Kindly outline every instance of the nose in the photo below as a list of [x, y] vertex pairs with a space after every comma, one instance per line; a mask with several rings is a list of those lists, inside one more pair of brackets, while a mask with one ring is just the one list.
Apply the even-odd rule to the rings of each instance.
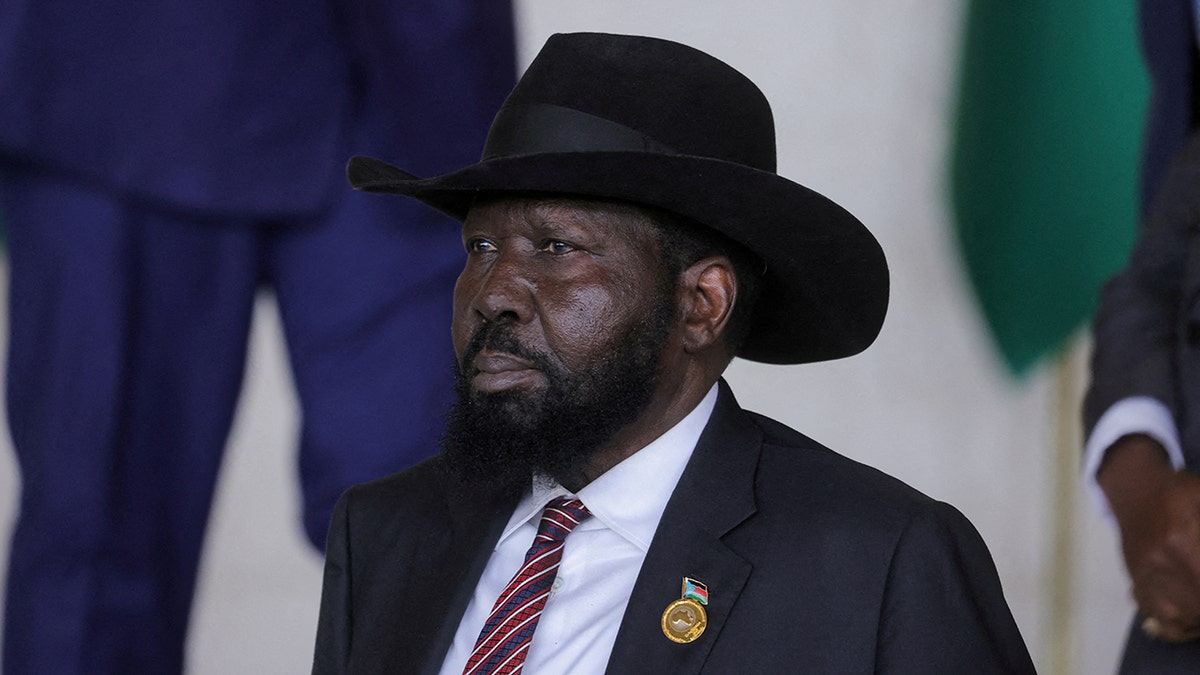
[[[521, 254], [510, 249], [502, 252], [484, 269], [478, 271], [472, 295], [471, 308], [476, 315], [488, 323], [501, 322], [526, 323], [533, 315], [533, 281]], [[469, 269], [464, 272], [464, 276], [472, 273]]]

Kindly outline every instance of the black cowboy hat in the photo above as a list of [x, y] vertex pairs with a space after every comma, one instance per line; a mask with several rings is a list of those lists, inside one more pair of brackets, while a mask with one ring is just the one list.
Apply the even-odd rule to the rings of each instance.
[[737, 356], [766, 363], [803, 363], [851, 356], [865, 349], [880, 331], [888, 300], [888, 271], [880, 245], [858, 219], [824, 196], [776, 174], [774, 127], [769, 103], [754, 84], [727, 64], [685, 45], [654, 38], [591, 33], [552, 35], [495, 116], [480, 163], [426, 180], [373, 158], [352, 157], [347, 176], [356, 190], [409, 195], [462, 221], [477, 192], [541, 192], [605, 198], [649, 205], [674, 212], [720, 232], [747, 247], [766, 263], [763, 286], [750, 331]]

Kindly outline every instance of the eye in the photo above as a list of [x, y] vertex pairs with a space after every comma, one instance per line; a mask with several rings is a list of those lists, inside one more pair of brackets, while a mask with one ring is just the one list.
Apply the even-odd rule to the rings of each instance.
[[497, 249], [496, 245], [492, 242], [486, 239], [480, 238], [473, 238], [466, 241], [466, 249], [468, 253], [487, 253], [496, 251]]
[[558, 240], [550, 240], [544, 244], [543, 248], [550, 253], [556, 255], [563, 255], [576, 250], [574, 246], [565, 242]]

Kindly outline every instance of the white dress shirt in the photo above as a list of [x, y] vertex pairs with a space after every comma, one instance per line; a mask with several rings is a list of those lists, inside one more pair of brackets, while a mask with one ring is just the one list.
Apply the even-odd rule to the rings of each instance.
[[1094, 427], [1085, 444], [1084, 473], [1087, 480], [1088, 492], [1099, 511], [1107, 517], [1112, 518], [1110, 506], [1097, 480], [1097, 474], [1108, 448], [1123, 436], [1134, 434], [1144, 434], [1159, 442], [1166, 451], [1174, 468], [1179, 471], [1185, 464], [1178, 433], [1174, 419], [1169, 409], [1158, 400], [1150, 397], [1139, 396], [1122, 399], [1107, 409]]
[[696, 408], [663, 435], [612, 468], [573, 495], [561, 486], [536, 487], [518, 503], [482, 574], [440, 671], [442, 675], [460, 675], [498, 596], [523, 564], [525, 555], [533, 540], [546, 502], [560, 496], [578, 497], [593, 514], [566, 537], [561, 564], [528, 652], [523, 672], [529, 675], [550, 674], [599, 675], [604, 672], [632, 589], [667, 503], [715, 406], [718, 391], [715, 384]]

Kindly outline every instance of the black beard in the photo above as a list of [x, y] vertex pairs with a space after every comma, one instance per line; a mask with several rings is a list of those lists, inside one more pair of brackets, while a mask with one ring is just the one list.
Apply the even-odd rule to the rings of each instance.
[[[484, 489], [508, 496], [520, 495], [537, 480], [570, 485], [586, 484], [585, 471], [598, 451], [622, 429], [635, 421], [648, 407], [656, 388], [658, 367], [676, 312], [674, 297], [668, 293], [645, 321], [635, 322], [614, 349], [604, 352], [580, 373], [569, 372], [547, 356], [520, 343], [509, 324], [487, 324], [473, 336], [455, 373], [457, 400], [449, 413], [440, 448], [459, 488], [469, 492]], [[473, 393], [467, 373], [477, 353], [486, 348], [529, 360], [546, 378], [546, 386], [537, 392], [507, 391], [492, 393]]]

